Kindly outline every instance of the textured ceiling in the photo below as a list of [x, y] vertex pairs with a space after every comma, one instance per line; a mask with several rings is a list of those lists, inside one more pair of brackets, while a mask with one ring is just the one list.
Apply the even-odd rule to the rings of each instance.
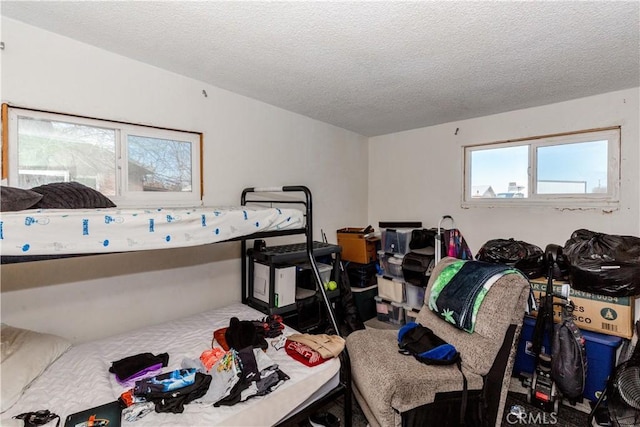
[[368, 136], [389, 133], [587, 96], [640, 85], [640, 2], [603, 1], [591, 2], [420, 1], [416, 2], [384, 1], [297, 1], [293, 2], [209, 1], [83, 1], [1, 1], [2, 15], [171, 71]]

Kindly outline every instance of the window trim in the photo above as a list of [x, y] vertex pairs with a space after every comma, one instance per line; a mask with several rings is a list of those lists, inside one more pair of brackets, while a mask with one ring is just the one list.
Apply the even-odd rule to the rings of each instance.
[[[192, 144], [191, 162], [192, 170], [192, 192], [184, 193], [190, 197], [183, 197], [180, 192], [144, 194], [144, 192], [128, 192], [129, 196], [134, 195], [137, 201], [156, 206], [192, 206], [202, 204], [204, 191], [203, 180], [203, 132], [182, 130], [92, 117], [17, 106], [2, 103], [2, 153], [1, 176], [9, 186], [17, 177], [12, 169], [17, 169], [17, 150], [11, 150], [11, 134], [17, 131], [17, 117], [24, 111], [24, 116], [37, 117], [51, 120], [64, 121], [83, 125], [113, 128], [116, 133], [116, 151], [120, 146], [120, 152], [124, 154], [127, 148], [124, 136], [129, 133], [167, 139], [171, 138], [171, 134], [182, 136], [182, 140], [187, 140], [183, 135], [190, 135], [187, 141]], [[122, 193], [128, 193], [124, 188], [123, 179], [127, 170], [127, 162], [122, 166], [120, 159], [116, 158], [115, 166], [116, 172], [117, 193], [113, 198], [120, 207], [133, 206], [137, 203], [130, 197], [122, 197]], [[156, 196], [159, 194], [169, 195], [166, 199]], [[115, 157], [120, 157], [117, 151]]]
[[[568, 209], [587, 207], [599, 208], [597, 207], [614, 208], [619, 206], [619, 202], [621, 174], [621, 125], [603, 128], [599, 128], [522, 138], [462, 146], [463, 174], [461, 197], [461, 204], [462, 208], [481, 207], [525, 207], [544, 206]], [[577, 143], [581, 142], [578, 137], [574, 142], [568, 141], [573, 137], [584, 135], [585, 139], [592, 138], [586, 134], [593, 134], [597, 138], [608, 140], [607, 179], [607, 187], [611, 189], [606, 193], [572, 194], [539, 194], [535, 192], [537, 179], [537, 161], [536, 148], [541, 147]], [[529, 198], [472, 198], [468, 196], [467, 191], [471, 192], [471, 152], [486, 149], [504, 148], [528, 145], [528, 178]]]

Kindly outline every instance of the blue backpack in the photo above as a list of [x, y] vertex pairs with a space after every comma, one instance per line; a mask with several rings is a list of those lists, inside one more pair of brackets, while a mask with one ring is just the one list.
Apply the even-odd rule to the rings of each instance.
[[468, 386], [466, 377], [462, 371], [460, 353], [456, 350], [454, 346], [448, 343], [439, 337], [429, 328], [415, 322], [409, 322], [401, 328], [398, 333], [398, 339], [399, 353], [412, 356], [420, 362], [431, 365], [450, 365], [455, 364], [462, 374], [463, 386], [460, 407], [460, 425], [464, 425], [466, 413], [468, 394]]
[[426, 364], [446, 365], [458, 363], [460, 360], [460, 355], [453, 345], [447, 343], [439, 337], [429, 328], [414, 322], [409, 322], [400, 329], [398, 333], [398, 344], [400, 353], [413, 356], [419, 361]]

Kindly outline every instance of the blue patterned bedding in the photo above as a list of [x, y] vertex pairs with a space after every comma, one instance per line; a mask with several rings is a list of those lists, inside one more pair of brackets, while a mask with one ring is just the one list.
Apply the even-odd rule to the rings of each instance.
[[123, 209], [119, 208], [99, 209], [42, 209], [0, 213], [0, 255], [5, 256], [57, 255], [120, 252], [194, 246], [224, 241], [259, 232], [304, 228], [304, 213], [297, 209], [243, 207], [220, 207]]

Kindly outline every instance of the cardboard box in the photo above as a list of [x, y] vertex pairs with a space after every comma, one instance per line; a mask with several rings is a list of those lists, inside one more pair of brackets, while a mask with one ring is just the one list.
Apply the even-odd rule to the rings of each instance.
[[371, 233], [365, 234], [363, 228], [348, 227], [337, 230], [337, 244], [342, 247], [341, 257], [343, 260], [363, 264], [367, 264], [376, 261], [377, 257], [377, 242], [381, 239]]
[[[570, 288], [569, 299], [575, 303], [574, 321], [579, 328], [604, 334], [612, 335], [630, 339], [633, 335], [634, 303], [634, 297], [614, 297], [590, 293]], [[545, 294], [547, 283], [547, 278], [537, 278], [531, 280], [532, 290], [539, 305], [541, 296]], [[554, 294], [561, 294], [562, 286], [569, 283], [560, 281], [553, 281]], [[554, 305], [554, 321], [560, 322], [561, 307]], [[555, 302], [563, 301], [556, 298]], [[532, 312], [535, 317], [538, 312]]]

